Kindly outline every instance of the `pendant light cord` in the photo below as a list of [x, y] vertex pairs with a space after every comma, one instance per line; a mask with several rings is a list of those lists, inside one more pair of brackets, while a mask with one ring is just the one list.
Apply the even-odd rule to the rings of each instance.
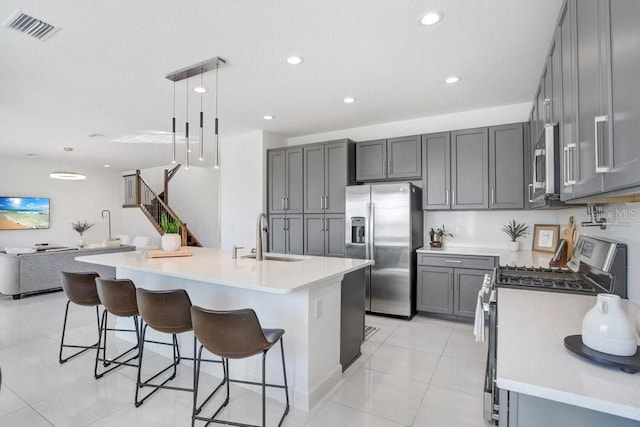
[[189, 76], [187, 76], [186, 81], [186, 118], [185, 135], [186, 139], [185, 162], [185, 169], [189, 169], [189, 95]]

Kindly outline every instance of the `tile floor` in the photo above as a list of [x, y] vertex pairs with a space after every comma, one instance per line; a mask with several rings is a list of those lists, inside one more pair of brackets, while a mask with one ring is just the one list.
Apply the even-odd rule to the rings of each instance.
[[[485, 426], [482, 415], [483, 372], [487, 346], [474, 342], [471, 325], [443, 321], [417, 316], [410, 322], [375, 316], [367, 316], [367, 324], [379, 328], [362, 346], [362, 355], [345, 373], [339, 384], [309, 413], [292, 408], [283, 425], [299, 427], [346, 426]], [[132, 404], [136, 370], [125, 367], [98, 380], [92, 378], [93, 353], [89, 352], [62, 365], [57, 364], [58, 350], [65, 300], [64, 293], [58, 292], [14, 300], [0, 295], [0, 364], [3, 376], [0, 392], [0, 427], [69, 426], [189, 426], [191, 409], [190, 394], [162, 389], [137, 409]], [[260, 414], [260, 395], [232, 385], [230, 406], [222, 413], [227, 417], [244, 422], [258, 423]], [[71, 306], [68, 332], [70, 337], [82, 337], [89, 341], [95, 336], [95, 310]], [[275, 425], [283, 405], [271, 399], [268, 403], [269, 425]], [[174, 384], [189, 385], [192, 373], [191, 367], [181, 365]], [[144, 360], [152, 366], [168, 360], [151, 352]], [[212, 384], [217, 378], [205, 376], [205, 384]]]

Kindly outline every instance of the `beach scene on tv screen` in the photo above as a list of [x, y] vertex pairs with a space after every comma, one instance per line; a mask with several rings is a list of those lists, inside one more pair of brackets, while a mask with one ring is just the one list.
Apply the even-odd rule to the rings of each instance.
[[49, 198], [15, 197], [0, 197], [0, 230], [38, 229], [42, 229], [49, 228]]

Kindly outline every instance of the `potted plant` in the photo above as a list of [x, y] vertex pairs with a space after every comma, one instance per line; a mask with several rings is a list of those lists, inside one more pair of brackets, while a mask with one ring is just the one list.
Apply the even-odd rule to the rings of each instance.
[[518, 223], [513, 219], [503, 227], [502, 231], [506, 233], [511, 239], [509, 243], [509, 247], [511, 251], [519, 251], [519, 243], [517, 239], [524, 236], [528, 234], [529, 227], [523, 223]]
[[429, 232], [430, 238], [430, 246], [433, 248], [441, 248], [444, 241], [445, 237], [454, 237], [452, 233], [447, 232], [444, 224], [442, 227], [437, 229], [431, 228]]
[[85, 221], [77, 221], [71, 223], [72, 227], [73, 230], [79, 233], [80, 237], [78, 241], [78, 247], [83, 248], [86, 244], [86, 242], [83, 236], [84, 231], [85, 232], [94, 225], [93, 223], [89, 223]]
[[165, 213], [162, 213], [161, 218], [161, 227], [163, 231], [163, 235], [161, 239], [161, 245], [163, 250], [168, 251], [175, 251], [181, 248], [181, 238], [179, 232], [181, 224], [180, 220], [176, 218], [172, 221], [170, 221]]

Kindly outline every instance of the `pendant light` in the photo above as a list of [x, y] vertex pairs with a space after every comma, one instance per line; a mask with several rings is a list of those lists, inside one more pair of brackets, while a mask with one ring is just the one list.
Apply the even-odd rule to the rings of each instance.
[[200, 95], [200, 124], [199, 147], [199, 161], [204, 161], [204, 131], [203, 124], [204, 120], [203, 113], [203, 96], [204, 92], [203, 87], [203, 77], [204, 71], [201, 67], [200, 78], [201, 76], [200, 87], [201, 88]]
[[203, 74], [209, 71], [216, 70], [216, 78], [215, 113], [214, 146], [214, 167], [218, 169], [220, 162], [220, 152], [218, 136], [218, 67], [227, 62], [221, 58], [215, 57], [199, 63], [167, 74], [166, 78], [172, 81], [174, 85], [173, 92], [172, 144], [173, 155], [172, 156], [172, 163], [177, 163], [177, 150], [176, 145], [177, 141], [176, 130], [176, 82], [186, 79], [186, 101], [185, 136], [185, 169], [189, 169], [190, 163], [189, 115], [189, 77], [200, 75], [200, 86], [193, 90], [200, 94], [200, 114], [199, 118], [200, 136], [199, 160], [204, 162], [204, 124], [203, 93], [207, 91], [202, 86], [204, 77]]
[[220, 168], [220, 157], [219, 134], [218, 107], [218, 84], [219, 64], [217, 64], [216, 67], [215, 97], [215, 110], [214, 133], [214, 168]]
[[186, 107], [185, 130], [185, 170], [188, 170], [190, 165], [189, 162], [189, 155], [190, 151], [189, 144], [189, 91], [189, 78], [187, 75], [186, 82]]
[[176, 157], [176, 125], [175, 102], [176, 98], [175, 89], [176, 85], [174, 80], [173, 85], [173, 107], [172, 130], [172, 150], [173, 154], [172, 159], [172, 164], [175, 164], [177, 162]]

